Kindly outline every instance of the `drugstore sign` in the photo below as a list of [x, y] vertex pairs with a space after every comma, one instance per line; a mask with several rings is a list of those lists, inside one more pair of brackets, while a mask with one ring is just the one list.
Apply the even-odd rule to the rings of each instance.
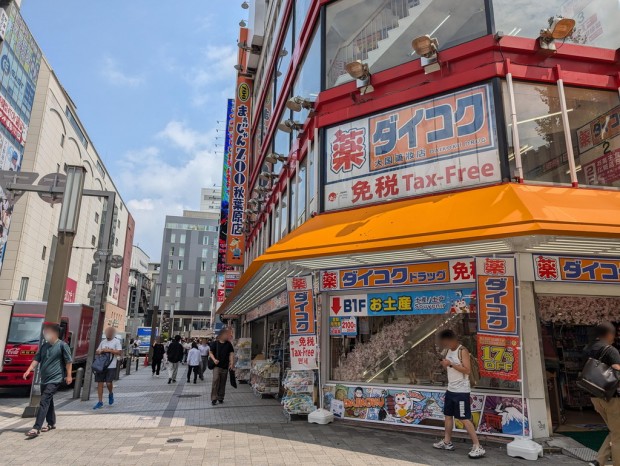
[[589, 257], [579, 257], [544, 255], [533, 255], [533, 262], [536, 281], [576, 282], [574, 283], [605, 283], [620, 284], [620, 260], [616, 259]]
[[478, 333], [493, 335], [510, 336], [518, 335], [519, 330], [516, 297], [516, 280], [515, 261], [513, 257], [480, 257], [476, 259], [478, 307]]
[[320, 275], [320, 291], [355, 290], [359, 290], [371, 288], [386, 288], [417, 285], [433, 285], [455, 283], [475, 283], [475, 263], [473, 258], [465, 258], [446, 261], [441, 261], [371, 267], [322, 271]]
[[325, 188], [326, 210], [333, 210], [471, 186], [499, 182], [501, 178], [492, 89], [489, 84], [463, 90], [327, 129], [326, 133], [327, 145], [326, 181]]

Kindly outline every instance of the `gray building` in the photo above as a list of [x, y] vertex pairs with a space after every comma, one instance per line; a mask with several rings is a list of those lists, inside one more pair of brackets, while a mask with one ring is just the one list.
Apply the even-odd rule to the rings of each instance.
[[164, 231], [160, 272], [158, 279], [160, 284], [159, 295], [159, 307], [168, 318], [174, 313], [174, 332], [188, 334], [193, 330], [198, 331], [209, 327], [211, 304], [215, 291], [219, 214], [196, 211], [185, 211], [182, 216], [167, 216]]

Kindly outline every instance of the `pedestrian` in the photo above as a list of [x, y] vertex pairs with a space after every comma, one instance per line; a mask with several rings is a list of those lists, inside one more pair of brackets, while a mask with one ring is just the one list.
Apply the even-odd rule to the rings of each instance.
[[190, 342], [184, 339], [183, 340], [182, 344], [183, 346], [183, 351], [184, 349], [183, 355], [182, 364], [186, 364], [187, 363], [187, 359], [188, 353], [191, 348], [191, 346]]
[[434, 444], [433, 448], [444, 450], [454, 450], [455, 448], [451, 440], [455, 417], [462, 422], [473, 443], [473, 447], [468, 454], [469, 458], [480, 458], [485, 455], [485, 451], [480, 444], [472, 421], [470, 396], [471, 396], [470, 376], [471, 370], [470, 353], [465, 347], [461, 345], [454, 331], [450, 329], [439, 332], [439, 342], [444, 351], [444, 355], [441, 364], [447, 371], [448, 389], [445, 394], [444, 404], [445, 430], [444, 439]]
[[201, 358], [200, 351], [196, 342], [192, 342], [191, 347], [188, 353], [187, 360], [188, 367], [187, 376], [187, 382], [190, 383], [190, 378], [193, 371], [194, 374], [194, 384], [197, 384], [197, 379], [200, 374], [201, 366]]
[[207, 368], [207, 364], [209, 352], [209, 346], [206, 339], [204, 337], [198, 347], [200, 351], [201, 358], [200, 377], [201, 380], [204, 380], [204, 374]]
[[161, 340], [159, 337], [153, 345], [152, 366], [152, 376], [159, 377], [162, 363], [164, 357], [165, 351], [164, 346], [161, 342]]
[[97, 390], [98, 394], [98, 401], [93, 408], [95, 410], [103, 408], [103, 398], [104, 384], [106, 384], [108, 391], [108, 397], [109, 405], [114, 404], [113, 383], [116, 375], [117, 361], [117, 357], [122, 354], [122, 346], [119, 340], [115, 338], [115, 330], [112, 326], [105, 329], [105, 339], [102, 340], [96, 352], [98, 354], [110, 353], [112, 357], [110, 364], [103, 372], [95, 374], [95, 380], [98, 384]]
[[210, 349], [209, 356], [215, 365], [213, 372], [213, 377], [211, 395], [211, 399], [212, 405], [220, 404], [224, 402], [226, 384], [228, 379], [228, 370], [234, 370], [234, 349], [232, 344], [229, 340], [233, 337], [230, 329], [225, 328], [220, 331], [216, 340], [211, 344]]
[[183, 357], [184, 350], [182, 345], [180, 344], [181, 339], [180, 335], [176, 335], [174, 339], [170, 344], [167, 351], [167, 355], [169, 364], [168, 371], [169, 377], [168, 384], [172, 383], [172, 382], [176, 383], [176, 378], [178, 371], [179, 364]]
[[[608, 400], [601, 398], [592, 397], [591, 400], [595, 409], [601, 416], [608, 427], [609, 433], [598, 452], [596, 460], [590, 463], [590, 465], [599, 466], [603, 466], [608, 463], [608, 459], [610, 451], [613, 465], [620, 464], [620, 395], [617, 391], [615, 396]], [[595, 327], [595, 341], [584, 349], [586, 358], [596, 359], [620, 372], [620, 353], [613, 345], [615, 340], [616, 330], [613, 324], [609, 323], [601, 323]]]
[[[44, 322], [43, 327], [43, 337], [45, 342], [41, 345], [30, 365], [23, 375], [24, 380], [27, 380], [31, 372], [40, 364], [40, 379], [41, 397], [34, 426], [26, 435], [30, 438], [34, 438], [42, 432], [47, 432], [56, 428], [56, 418], [53, 398], [64, 378], [67, 385], [72, 384], [72, 359], [70, 347], [63, 341], [59, 339], [60, 327], [57, 323]], [[46, 426], [42, 426], [44, 420], [48, 422]]]

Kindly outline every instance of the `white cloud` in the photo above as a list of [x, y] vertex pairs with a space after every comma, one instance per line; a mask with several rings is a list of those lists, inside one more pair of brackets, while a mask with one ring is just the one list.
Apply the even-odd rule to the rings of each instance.
[[[234, 95], [234, 85], [236, 73], [233, 67], [237, 64], [238, 52], [237, 47], [228, 45], [226, 46], [208, 46], [204, 51], [201, 58], [199, 66], [193, 67], [187, 71], [186, 76], [189, 83], [193, 90], [192, 99], [193, 106], [201, 107], [214, 100], [220, 101], [222, 96], [227, 97]], [[219, 92], [213, 92], [216, 87]]]
[[[180, 215], [183, 209], [197, 209], [199, 205], [201, 188], [221, 184], [222, 157], [209, 144], [211, 132], [200, 132], [179, 121], [171, 121], [154, 137], [158, 144], [127, 152], [119, 165], [121, 170], [119, 181], [125, 196], [129, 200], [127, 204], [136, 221], [136, 240], [155, 262], [160, 260], [161, 244], [165, 215]], [[178, 152], [179, 148], [184, 152], [181, 156]]]
[[121, 71], [118, 62], [112, 57], [107, 56], [103, 58], [101, 70], [102, 76], [111, 84], [124, 87], [136, 87], [140, 85], [144, 82], [144, 77], [140, 75], [131, 75]]

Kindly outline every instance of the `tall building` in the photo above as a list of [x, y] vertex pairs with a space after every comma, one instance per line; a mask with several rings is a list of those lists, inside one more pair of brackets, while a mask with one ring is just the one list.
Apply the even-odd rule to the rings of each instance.
[[[317, 367], [312, 356], [320, 340], [321, 378], [328, 408], [340, 416], [424, 429], [442, 425], [441, 396], [446, 384], [434, 335], [446, 327], [455, 330], [480, 367], [481, 379], [472, 392], [475, 427], [487, 435], [549, 437], [558, 426], [570, 431], [587, 409], [596, 418], [588, 397], [576, 387], [581, 353], [599, 320], [617, 321], [620, 304], [620, 110], [617, 49], [620, 45], [620, 6], [616, 0], [569, 1], [501, 0], [342, 0], [332, 1], [252, 0], [248, 27], [240, 30], [234, 133], [232, 140], [228, 262], [236, 267], [241, 252], [245, 272], [218, 311], [252, 341], [252, 350], [294, 369]], [[363, 411], [347, 409], [363, 397]], [[314, 303], [322, 310], [315, 330]], [[233, 258], [230, 233], [240, 250]]]
[[[86, 167], [85, 189], [112, 191], [116, 193], [115, 218], [111, 253], [124, 258], [122, 267], [110, 271], [109, 285], [105, 293], [105, 324], [124, 329], [128, 290], [130, 254], [134, 231], [134, 223], [112, 179], [79, 117], [75, 105], [31, 35], [15, 4], [11, 3], [5, 8], [8, 18], [8, 24], [0, 50], [0, 60], [3, 72], [0, 76], [0, 163], [2, 169], [36, 173], [41, 176], [63, 170], [66, 163]], [[57, 240], [60, 205], [50, 206], [35, 193], [23, 195], [13, 206], [5, 202], [2, 208], [2, 237], [0, 253], [0, 300], [46, 301]], [[107, 249], [108, 245], [101, 244], [101, 229], [105, 211], [105, 203], [102, 198], [84, 197], [67, 282], [66, 301], [90, 304], [92, 300], [94, 251], [98, 249]]]
[[201, 194], [200, 211], [212, 213], [219, 214], [221, 205], [221, 187], [214, 187], [210, 188], [201, 188]]
[[218, 226], [218, 214], [196, 211], [185, 211], [182, 216], [167, 216], [165, 225], [162, 248], [161, 263], [158, 280], [160, 284], [158, 306], [168, 317], [174, 313], [175, 323], [174, 331], [187, 333], [205, 329], [210, 326], [211, 304], [214, 294], [215, 277], [217, 258]]
[[152, 286], [149, 265], [150, 267], [150, 257], [138, 246], [132, 245], [131, 260], [129, 279], [129, 297], [127, 311], [127, 332], [132, 335], [136, 335], [137, 327], [143, 326], [149, 310], [150, 310]]

